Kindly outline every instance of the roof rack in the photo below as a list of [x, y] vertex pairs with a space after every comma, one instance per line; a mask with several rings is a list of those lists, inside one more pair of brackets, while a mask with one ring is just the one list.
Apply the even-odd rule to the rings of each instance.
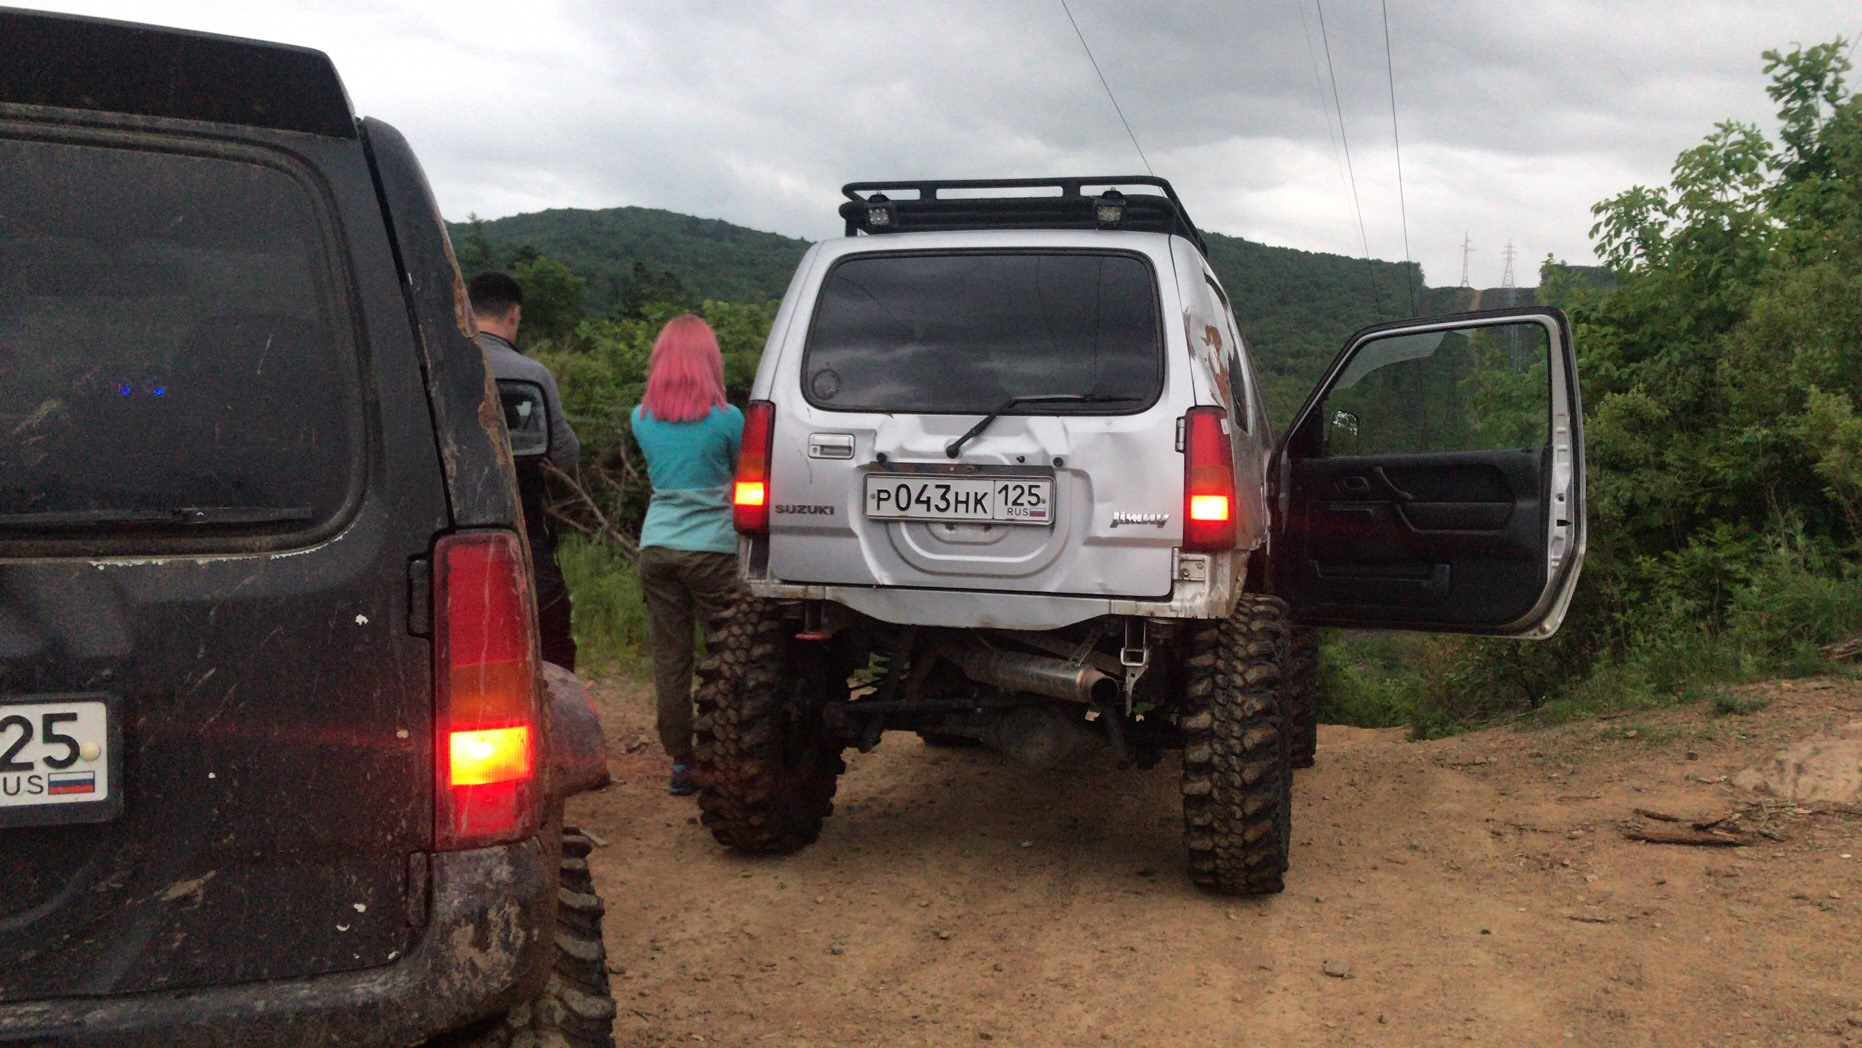
[[[1186, 237], [1207, 257], [1207, 246], [1168, 181], [1154, 176], [890, 181], [848, 183], [841, 190], [849, 200], [838, 208], [846, 224], [846, 234], [995, 229], [1118, 229], [1169, 233]], [[940, 196], [941, 190], [1058, 189], [1058, 194], [1002, 196], [967, 195], [959, 197]], [[1161, 194], [1124, 194], [1118, 187], [1147, 186], [1163, 190]], [[915, 190], [916, 198], [894, 199], [888, 194]], [[1084, 187], [1105, 187], [1104, 191], [1088, 196]]]

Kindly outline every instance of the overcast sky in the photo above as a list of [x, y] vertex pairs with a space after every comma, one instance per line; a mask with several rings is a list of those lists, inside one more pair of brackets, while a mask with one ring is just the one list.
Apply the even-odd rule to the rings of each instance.
[[[38, 0], [37, 6], [307, 45], [332, 55], [358, 112], [394, 123], [415, 145], [448, 218], [497, 217], [555, 207], [652, 206], [811, 239], [838, 235], [839, 185], [858, 179], [1135, 174], [1144, 168], [1059, 0], [927, 0], [923, 2], [756, 0], [300, 0], [286, 5], [248, 0]], [[1433, 286], [1461, 282], [1464, 234], [1472, 239], [1471, 283], [1499, 285], [1510, 239], [1519, 284], [1531, 285], [1544, 256], [1589, 262], [1590, 205], [1636, 183], [1665, 183], [1672, 160], [1726, 118], [1772, 125], [1760, 52], [1862, 34], [1862, 5], [1852, 0], [1539, 0], [1533, 3], [1387, 0], [1391, 64], [1386, 66], [1383, 6], [1373, 0], [1067, 0], [1153, 171], [1173, 182], [1199, 227], [1283, 246], [1400, 260], [1407, 248]], [[1391, 107], [1393, 79], [1403, 179], [1400, 197]]]

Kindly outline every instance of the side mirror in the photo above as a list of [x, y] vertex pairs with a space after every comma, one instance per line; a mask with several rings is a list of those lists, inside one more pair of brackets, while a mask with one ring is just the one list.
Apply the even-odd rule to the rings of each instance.
[[1357, 415], [1349, 411], [1337, 410], [1332, 415], [1326, 446], [1328, 453], [1335, 456], [1353, 455], [1357, 451], [1360, 421]]
[[508, 433], [511, 453], [516, 458], [531, 458], [546, 455], [550, 449], [551, 428], [548, 405], [542, 386], [537, 383], [518, 379], [497, 379], [497, 385]]

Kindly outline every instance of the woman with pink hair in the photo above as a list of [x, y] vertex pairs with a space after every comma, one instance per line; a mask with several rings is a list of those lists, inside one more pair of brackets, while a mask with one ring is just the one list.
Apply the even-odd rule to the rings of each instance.
[[692, 682], [695, 622], [709, 622], [741, 598], [730, 492], [745, 423], [742, 412], [725, 401], [721, 355], [715, 333], [703, 319], [690, 314], [672, 318], [661, 332], [651, 353], [643, 401], [631, 414], [633, 433], [645, 455], [653, 492], [641, 536], [638, 570], [648, 611], [656, 696], [657, 728], [664, 750], [674, 760], [669, 791], [676, 795], [693, 794]]

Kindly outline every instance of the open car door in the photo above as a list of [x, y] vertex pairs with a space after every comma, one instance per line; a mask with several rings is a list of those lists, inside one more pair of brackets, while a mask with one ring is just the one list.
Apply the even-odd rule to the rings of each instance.
[[1276, 451], [1275, 586], [1301, 622], [1315, 625], [1442, 631], [1542, 639], [1556, 632], [1571, 599], [1585, 550], [1584, 460], [1578, 379], [1568, 321], [1559, 309], [1528, 307], [1378, 325], [1355, 334], [1298, 414]]

